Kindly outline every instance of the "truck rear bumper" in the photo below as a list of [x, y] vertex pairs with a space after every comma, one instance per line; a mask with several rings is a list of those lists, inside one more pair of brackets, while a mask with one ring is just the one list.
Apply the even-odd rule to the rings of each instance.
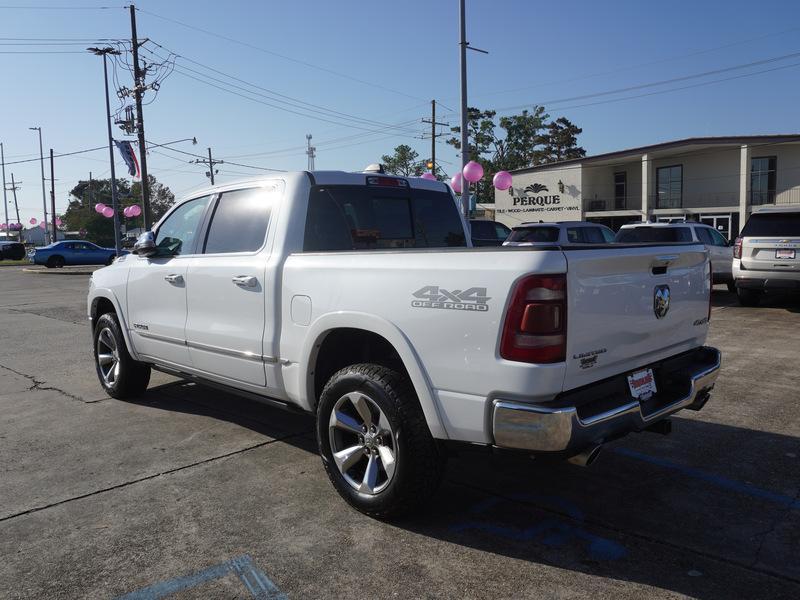
[[800, 291], [800, 274], [797, 274], [795, 279], [760, 277], [739, 277], [735, 279], [736, 288], [763, 290], [796, 290]]
[[493, 402], [493, 431], [495, 446], [544, 453], [576, 454], [594, 445], [600, 444], [631, 432], [646, 429], [658, 421], [684, 408], [700, 410], [708, 399], [719, 372], [721, 361], [720, 352], [715, 348], [703, 347], [648, 366], [654, 370], [658, 391], [653, 397], [645, 401], [635, 400], [627, 390], [627, 380], [625, 374], [559, 395], [552, 404], [538, 405], [498, 399]]

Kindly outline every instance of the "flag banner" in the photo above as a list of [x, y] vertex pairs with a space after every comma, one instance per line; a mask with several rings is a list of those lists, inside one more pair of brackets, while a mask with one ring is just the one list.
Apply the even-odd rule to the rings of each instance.
[[129, 141], [121, 141], [113, 140], [128, 168], [129, 175], [136, 178], [141, 178], [140, 170], [138, 160], [134, 151], [132, 145]]

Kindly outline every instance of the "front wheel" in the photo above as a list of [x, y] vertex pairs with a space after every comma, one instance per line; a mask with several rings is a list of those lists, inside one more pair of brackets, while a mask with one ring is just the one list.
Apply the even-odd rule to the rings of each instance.
[[333, 375], [322, 391], [317, 414], [317, 440], [325, 469], [337, 492], [352, 506], [365, 514], [379, 518], [389, 518], [413, 510], [430, 498], [442, 479], [444, 461], [431, 434], [413, 388], [407, 377], [389, 368], [372, 364], [357, 364], [345, 368]]
[[94, 332], [94, 355], [97, 374], [101, 384], [108, 395], [114, 398], [123, 399], [139, 396], [147, 389], [151, 373], [150, 366], [134, 360], [128, 352], [117, 317], [114, 313], [105, 313], [98, 319]]
[[108, 266], [112, 265], [116, 257], [116, 255], [110, 255], [105, 264], [107, 266]]
[[759, 305], [763, 291], [757, 290], [741, 288], [737, 288], [737, 295], [740, 305], [748, 307], [754, 307]]
[[46, 263], [46, 268], [62, 268], [65, 264], [65, 259], [61, 256], [57, 255], [49, 258]]

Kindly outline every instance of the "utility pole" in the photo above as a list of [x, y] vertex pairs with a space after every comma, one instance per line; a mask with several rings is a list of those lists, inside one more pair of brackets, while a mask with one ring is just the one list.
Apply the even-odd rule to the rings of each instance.
[[315, 168], [315, 164], [314, 162], [315, 156], [315, 152], [316, 148], [311, 145], [312, 134], [306, 134], [307, 144], [307, 148], [306, 153], [308, 156], [308, 170], [312, 172]]
[[5, 226], [6, 236], [8, 236], [8, 227], [9, 223], [8, 216], [8, 210], [6, 182], [5, 173], [4, 150], [2, 141], [0, 144], [0, 163], [2, 166], [2, 175], [3, 197], [4, 210]]
[[436, 125], [444, 126], [448, 126], [449, 123], [436, 122], [436, 102], [434, 98], [431, 102], [431, 119], [422, 119], [422, 122], [431, 124], [431, 173], [436, 175], [436, 138], [443, 134], [436, 134]]
[[223, 164], [225, 160], [216, 160], [212, 158], [212, 152], [210, 146], [208, 149], [208, 159], [197, 159], [189, 162], [193, 164], [203, 164], [208, 166], [209, 170], [204, 174], [209, 177], [212, 185], [215, 185], [215, 174], [219, 172], [214, 168], [216, 164]]
[[136, 110], [136, 125], [140, 154], [141, 187], [143, 228], [146, 230], [150, 227], [152, 214], [150, 204], [150, 195], [146, 153], [146, 145], [142, 101], [142, 95], [146, 87], [143, 80], [143, 74], [140, 68], [138, 51], [140, 45], [137, 38], [136, 19], [136, 8], [133, 4], [129, 5], [131, 24], [131, 38], [134, 73], [134, 95]]
[[106, 118], [110, 161], [112, 204], [114, 213], [113, 220], [116, 255], [121, 257], [122, 249], [120, 230], [120, 225], [119, 206], [116, 183], [114, 154], [111, 121], [111, 116], [107, 70], [107, 56], [110, 54], [120, 54], [120, 52], [110, 47], [100, 48], [88, 48], [90, 52], [103, 57], [104, 82], [105, 88]]
[[52, 147], [50, 150], [51, 190], [50, 189], [51, 208], [52, 230], [52, 241], [57, 243], [56, 213], [55, 204], [55, 189], [54, 166], [54, 155]]
[[[11, 186], [10, 190], [12, 191], [14, 200], [15, 208], [17, 223], [21, 224], [16, 192], [19, 186], [22, 182], [15, 182], [13, 171], [11, 174]], [[21, 230], [18, 230], [18, 237], [19, 241], [22, 241], [22, 234]]]
[[[41, 127], [29, 127], [29, 130], [33, 130], [38, 131], [40, 154], [41, 176], [41, 180], [43, 208], [44, 221], [46, 224], [48, 219], [47, 214], [47, 205], [46, 196], [45, 179], [44, 162], [42, 140], [42, 136]], [[45, 238], [47, 238], [47, 233], [45, 230]]]

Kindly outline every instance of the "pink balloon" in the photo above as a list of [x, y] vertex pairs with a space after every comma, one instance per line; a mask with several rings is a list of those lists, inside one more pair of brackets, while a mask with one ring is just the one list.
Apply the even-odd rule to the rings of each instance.
[[4, 223], [0, 223], [0, 230], [5, 230], [6, 228], [6, 224]]
[[512, 184], [512, 177], [510, 173], [506, 171], [498, 171], [493, 178], [493, 184], [496, 189], [501, 190], [507, 190]]
[[142, 210], [140, 206], [138, 205], [130, 205], [129, 210], [130, 216], [135, 217], [139, 216], [141, 214]]
[[57, 226], [61, 226], [63, 223], [61, 219], [62, 218], [57, 217], [56, 220], [56, 224]]
[[114, 211], [112, 207], [105, 206], [102, 211], [102, 215], [107, 218], [110, 218], [114, 216]]
[[483, 167], [478, 162], [474, 161], [470, 161], [463, 167], [463, 176], [468, 182], [473, 183], [477, 182], [483, 177], [484, 173]]
[[454, 191], [459, 194], [462, 192], [462, 177], [461, 173], [456, 173], [451, 179], [451, 185]]
[[423, 179], [436, 181], [436, 176], [429, 172], [427, 172], [421, 175], [422, 180]]
[[46, 230], [47, 228], [47, 223], [43, 221], [39, 223], [39, 227], [43, 230]]
[[106, 207], [107, 206], [102, 203], [97, 203], [94, 207], [95, 211], [100, 214], [103, 214], [103, 212]]
[[36, 225], [37, 223], [37, 219], [35, 218], [31, 218], [29, 221], [30, 224], [32, 225]]
[[130, 207], [125, 207], [123, 210], [123, 215], [126, 217], [130, 217]]

